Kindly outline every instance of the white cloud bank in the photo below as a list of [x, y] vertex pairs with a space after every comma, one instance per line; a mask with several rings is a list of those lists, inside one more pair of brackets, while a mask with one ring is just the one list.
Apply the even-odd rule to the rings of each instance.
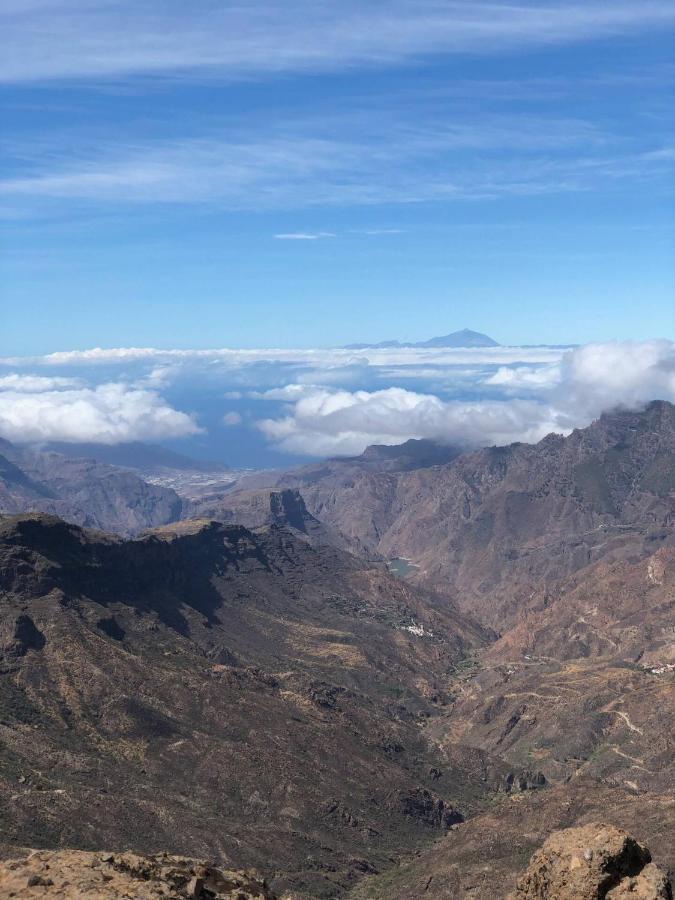
[[62, 377], [51, 377], [13, 373], [8, 375], [0, 377], [0, 392], [11, 391], [23, 393], [37, 393], [78, 387], [81, 383], [79, 379]]
[[[436, 396], [398, 388], [353, 392], [325, 387], [297, 384], [262, 394], [264, 398], [290, 401], [289, 414], [275, 419], [264, 419], [257, 425], [267, 437], [288, 452], [322, 455], [360, 453], [371, 443], [395, 444], [411, 438], [429, 438], [443, 443], [471, 446], [538, 440], [551, 432], [567, 433], [573, 428], [587, 425], [602, 412], [618, 406], [635, 407], [657, 398], [675, 401], [675, 344], [667, 340], [640, 342], [590, 344], [565, 353], [560, 362], [540, 369], [523, 366], [512, 369], [501, 368], [484, 383], [507, 390], [505, 399], [470, 402], [444, 401]], [[520, 388], [526, 397], [508, 396]]]
[[[287, 363], [320, 367], [335, 367], [363, 363], [376, 366], [423, 364], [444, 366], [498, 364], [496, 365], [550, 363], [559, 361], [564, 353], [559, 348], [544, 346], [534, 347], [515, 347], [503, 346], [480, 348], [412, 348], [408, 347], [377, 349], [368, 347], [362, 350], [336, 348], [302, 349], [257, 348], [247, 349], [221, 348], [199, 349], [167, 349], [135, 347], [113, 348], [93, 348], [85, 350], [59, 351], [38, 357], [0, 357], [0, 365], [15, 366], [88, 366], [92, 364], [125, 366], [138, 363], [161, 366], [185, 364], [191, 366], [202, 363], [232, 367], [240, 367], [260, 362]], [[166, 371], [158, 368], [155, 372]]]
[[[595, 343], [572, 349], [499, 347], [456, 350], [407, 348], [359, 351], [335, 349], [291, 350], [166, 350], [128, 348], [66, 352], [12, 363], [12, 371], [0, 377], [0, 435], [15, 441], [97, 441], [103, 443], [188, 437], [201, 431], [192, 416], [173, 407], [160, 393], [178, 384], [180, 394], [205, 415], [215, 396], [221, 404], [218, 425], [235, 426], [254, 423], [271, 444], [288, 452], [320, 456], [359, 453], [370, 443], [397, 444], [409, 438], [425, 438], [466, 447], [538, 440], [551, 432], [565, 433], [588, 424], [602, 412], [620, 405], [635, 407], [657, 398], [675, 401], [675, 343], [665, 340], [652, 341]], [[227, 411], [231, 399], [249, 404], [241, 411]], [[124, 374], [112, 381], [111, 368]], [[67, 377], [70, 368], [77, 372], [78, 378]]]
[[[65, 381], [69, 379], [46, 379], [32, 378], [39, 383], [32, 392], [28, 390], [26, 381], [13, 389], [0, 391], [0, 434], [7, 439], [21, 442], [60, 441], [91, 441], [110, 444], [133, 440], [156, 440], [196, 434], [200, 430], [190, 416], [171, 407], [154, 391], [134, 388], [120, 383], [107, 383], [94, 388], [86, 388], [54, 390], [54, 385], [46, 389], [42, 382]], [[10, 382], [12, 375], [2, 381]]]
[[[278, 419], [267, 419], [259, 422], [259, 428], [283, 449], [295, 453], [307, 453], [319, 456], [338, 454], [359, 454], [371, 443], [396, 444], [411, 438], [427, 437], [444, 443], [470, 446], [488, 443], [508, 443], [517, 439], [536, 441], [551, 431], [560, 430], [556, 416], [544, 406], [530, 400], [490, 401], [470, 403], [455, 401], [445, 402], [432, 395], [394, 388], [371, 392], [363, 391], [351, 392], [307, 387], [294, 405], [291, 414]], [[270, 392], [272, 398], [279, 398], [279, 392]]]

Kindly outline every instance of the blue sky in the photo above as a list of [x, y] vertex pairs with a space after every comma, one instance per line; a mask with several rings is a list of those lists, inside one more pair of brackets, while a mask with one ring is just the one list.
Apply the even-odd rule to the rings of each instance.
[[[675, 399], [675, 277], [673, 0], [558, 2], [486, 0], [251, 0], [242, 4], [204, 0], [3, 0], [0, 8], [2, 117], [0, 195], [0, 436], [19, 442], [147, 440], [239, 466], [279, 465], [310, 457], [361, 452], [370, 442], [397, 443], [414, 436], [470, 446], [527, 440], [585, 425], [606, 408]], [[466, 327], [486, 332], [505, 346], [486, 351], [339, 351], [344, 344], [387, 339], [420, 340]], [[580, 345], [575, 349], [521, 348], [523, 344]]]
[[3, 101], [2, 154], [2, 354], [9, 356], [94, 347], [313, 347], [387, 338], [418, 339], [464, 327], [485, 331], [503, 343], [563, 343], [674, 336], [673, 174], [675, 151], [672, 48], [675, 8], [673, 2], [555, 3], [376, 2], [194, 3], [67, 0], [5, 0], [0, 20], [9, 48], [0, 65]]

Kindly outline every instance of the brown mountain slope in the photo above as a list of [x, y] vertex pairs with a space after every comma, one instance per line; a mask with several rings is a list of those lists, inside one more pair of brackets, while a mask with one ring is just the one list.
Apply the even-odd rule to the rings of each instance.
[[366, 881], [354, 890], [354, 897], [396, 900], [431, 892], [431, 897], [503, 898], [512, 886], [525, 858], [552, 830], [602, 819], [645, 838], [666, 869], [675, 870], [672, 835], [675, 824], [675, 745], [675, 549], [664, 547], [636, 562], [597, 562], [531, 598], [520, 622], [475, 658], [473, 670], [453, 683], [454, 703], [424, 727], [427, 737], [450, 755], [473, 747], [506, 762], [526, 779], [513, 787], [541, 782], [543, 791], [523, 791], [495, 801], [494, 808], [467, 821], [413, 861]]
[[482, 655], [480, 672], [466, 687], [447, 720], [433, 724], [437, 734], [495, 752], [514, 764], [541, 769], [549, 779], [561, 780], [589, 773], [608, 783], [622, 785], [632, 792], [668, 790], [675, 784], [673, 737], [675, 730], [675, 550], [665, 548], [638, 563], [595, 564], [557, 587], [555, 594], [540, 599], [540, 606]]
[[441, 709], [456, 662], [485, 635], [443, 601], [329, 547], [315, 548], [279, 528], [259, 533], [212, 523], [188, 522], [127, 542], [40, 516], [5, 520], [0, 527], [0, 800], [2, 841], [13, 845], [185, 853], [237, 868], [253, 865], [273, 879], [273, 888], [308, 897], [337, 896], [365, 872], [388, 867], [393, 858], [433, 839], [503, 786], [512, 769], [478, 750], [446, 755], [425, 739], [418, 724]]
[[675, 508], [675, 406], [665, 402], [654, 402], [641, 412], [617, 411], [566, 437], [551, 435], [535, 445], [518, 444], [489, 448], [463, 455], [445, 465], [402, 471], [369, 471], [333, 462], [284, 474], [277, 485], [299, 489], [310, 512], [320, 520], [386, 557], [407, 557], [420, 567], [415, 579], [456, 597], [463, 609], [471, 611], [500, 631], [517, 620], [521, 606], [536, 588], [571, 574], [599, 558], [639, 557], [658, 547], [665, 529], [673, 524]]
[[551, 834], [561, 828], [580, 827], [600, 820], [632, 834], [638, 841], [647, 845], [656, 864], [665, 871], [674, 871], [672, 836], [675, 826], [675, 806], [671, 796], [645, 794], [641, 797], [629, 796], [619, 789], [598, 784], [590, 779], [582, 778], [573, 783], [538, 792], [512, 794], [496, 804], [493, 809], [466, 822], [404, 864], [379, 875], [367, 877], [349, 893], [350, 900], [408, 900], [427, 897], [432, 900], [505, 900], [514, 889], [531, 856]]
[[[675, 408], [656, 402], [640, 413], [616, 413], [567, 438], [479, 451], [444, 465], [405, 471], [328, 467], [329, 475], [304, 470], [305, 488], [232, 494], [233, 511], [267, 527], [256, 530], [204, 521], [182, 522], [127, 542], [38, 516], [5, 521], [0, 528], [0, 839], [11, 845], [99, 847], [185, 853], [233, 868], [254, 866], [271, 878], [273, 890], [299, 897], [506, 897], [533, 851], [555, 829], [602, 820], [628, 830], [650, 846], [659, 864], [672, 867], [673, 790], [675, 533], [673, 522]], [[363, 525], [369, 546], [389, 556], [408, 556], [423, 567], [419, 577], [446, 590], [442, 598], [337, 549], [313, 514], [322, 502], [331, 528]], [[452, 594], [500, 628], [495, 644], [452, 603]]]

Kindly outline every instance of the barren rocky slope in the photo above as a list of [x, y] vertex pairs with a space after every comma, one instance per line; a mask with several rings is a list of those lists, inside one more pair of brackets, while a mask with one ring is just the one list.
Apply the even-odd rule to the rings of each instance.
[[0, 528], [1, 651], [0, 766], [1, 838], [9, 845], [186, 853], [237, 868], [253, 865], [271, 878], [273, 889], [293, 888], [297, 897], [337, 896], [366, 872], [388, 868], [392, 859], [432, 840], [509, 786], [520, 773], [479, 751], [444, 753], [424, 737], [419, 724], [442, 708], [457, 663], [486, 636], [443, 601], [329, 547], [314, 548], [280, 528], [257, 533], [207, 522], [180, 523], [131, 542], [85, 531], [50, 517], [5, 519]]
[[[636, 562], [595, 563], [532, 599], [521, 623], [474, 657], [473, 670], [454, 681], [455, 701], [424, 728], [428, 738], [448, 753], [471, 747], [500, 758], [521, 774], [520, 792], [495, 800], [494, 807], [473, 817], [409, 863], [367, 880], [354, 890], [354, 897], [397, 900], [426, 893], [438, 898], [500, 898], [515, 885], [515, 876], [529, 854], [555, 829], [602, 820], [629, 831], [647, 843], [666, 872], [675, 870], [672, 837], [675, 826], [675, 749], [672, 742], [675, 731], [675, 550], [664, 548]], [[538, 783], [542, 789], [534, 792], [526, 789]]]
[[[149, 857], [130, 853], [63, 851], [23, 851], [0, 865], [0, 890], [4, 896], [19, 898], [96, 898], [149, 900], [160, 897], [199, 900], [275, 900], [275, 896], [257, 873], [225, 870], [206, 863], [166, 854]], [[592, 823], [584, 826], [554, 832], [534, 855], [508, 900], [595, 900], [599, 897], [645, 900], [673, 900], [667, 875], [653, 862], [649, 849], [624, 831], [605, 824]], [[441, 896], [431, 876], [423, 889], [407, 896]], [[504, 887], [495, 883], [493, 896], [501, 895]], [[290, 893], [280, 900], [292, 900]]]
[[316, 546], [331, 546], [354, 553], [362, 558], [383, 562], [379, 554], [367, 548], [356, 538], [349, 539], [341, 532], [321, 522], [309, 512], [301, 494], [295, 489], [278, 489], [261, 488], [257, 489], [243, 489], [204, 499], [184, 501], [182, 514], [184, 519], [204, 518], [228, 524], [237, 523], [249, 528], [276, 526], [291, 530], [296, 536]]
[[[278, 894], [302, 898], [506, 898], [533, 852], [557, 829], [602, 822], [628, 831], [648, 846], [664, 872], [673, 871], [675, 686], [674, 407], [656, 402], [640, 413], [616, 413], [569, 437], [467, 454], [446, 465], [409, 468], [410, 448], [311, 468], [284, 477], [305, 487], [237, 490], [203, 508], [229, 524], [199, 520], [167, 525], [131, 542], [87, 531], [46, 516], [10, 517], [0, 524], [0, 834], [8, 850], [23, 846], [185, 853], [234, 870], [255, 866]], [[439, 575], [423, 569], [419, 579], [444, 588], [443, 595], [386, 574], [378, 553], [439, 561]], [[344, 552], [361, 534], [376, 562]], [[499, 637], [467, 617], [469, 608], [499, 627]], [[337, 532], [346, 522], [358, 526], [348, 539]], [[315, 516], [321, 503], [329, 526]]]
[[672, 736], [675, 732], [675, 550], [665, 548], [637, 563], [595, 564], [557, 587], [554, 596], [539, 597], [540, 608], [524, 616], [522, 621], [481, 655], [479, 671], [462, 689], [450, 715], [432, 726], [441, 739], [459, 741], [499, 754], [512, 763], [542, 771], [549, 780], [562, 781], [585, 773], [638, 794], [644, 791], [667, 792], [674, 784]]
[[429, 849], [413, 855], [411, 859], [380, 874], [366, 877], [349, 894], [350, 900], [408, 900], [419, 897], [441, 900], [505, 900], [515, 888], [519, 877], [527, 868], [529, 860], [551, 834], [562, 828], [577, 827], [602, 820], [630, 833], [649, 848], [657, 865], [672, 877], [674, 861], [671, 836], [675, 827], [675, 806], [671, 796], [649, 795], [638, 797], [620, 789], [601, 784], [590, 778], [582, 777], [565, 785], [551, 786], [541, 791], [514, 793], [495, 803], [493, 809], [476, 816], [441, 838]]
[[500, 631], [517, 621], [520, 609], [534, 590], [569, 575], [600, 558], [635, 558], [657, 548], [675, 519], [675, 406], [658, 400], [639, 412], [619, 411], [605, 415], [586, 429], [577, 430], [567, 437], [551, 435], [535, 445], [516, 444], [464, 454], [444, 465], [404, 470], [374, 471], [352, 462], [333, 461], [276, 476], [276, 485], [299, 490], [314, 517], [387, 557], [407, 557], [420, 567], [417, 580], [455, 596], [462, 607]]
[[131, 471], [84, 458], [70, 458], [56, 453], [18, 447], [0, 438], [0, 513], [10, 514], [31, 511], [40, 511], [58, 515], [76, 524], [131, 535], [150, 527], [174, 521], [180, 517], [183, 503], [173, 490], [148, 483]]

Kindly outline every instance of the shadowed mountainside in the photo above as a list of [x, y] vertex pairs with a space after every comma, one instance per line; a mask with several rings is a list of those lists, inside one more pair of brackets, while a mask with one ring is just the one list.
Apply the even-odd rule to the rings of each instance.
[[125, 442], [109, 445], [86, 442], [59, 442], [51, 441], [43, 449], [68, 457], [80, 459], [85, 458], [113, 466], [137, 470], [142, 473], [156, 473], [163, 470], [198, 472], [224, 472], [229, 470], [221, 463], [198, 460], [173, 451], [159, 445], [145, 443], [138, 441]]
[[299, 897], [337, 896], [366, 872], [386, 868], [395, 856], [425, 844], [477, 809], [519, 774], [480, 751], [447, 755], [426, 740], [419, 726], [448, 702], [447, 686], [458, 663], [487, 636], [444, 601], [330, 547], [315, 548], [281, 528], [258, 532], [206, 522], [185, 522], [131, 542], [85, 531], [51, 517], [8, 518], [0, 525], [0, 659], [2, 686], [0, 716], [0, 802], [3, 842], [20, 846], [163, 850], [214, 859], [235, 868], [254, 866], [272, 878], [273, 889], [293, 889]]

